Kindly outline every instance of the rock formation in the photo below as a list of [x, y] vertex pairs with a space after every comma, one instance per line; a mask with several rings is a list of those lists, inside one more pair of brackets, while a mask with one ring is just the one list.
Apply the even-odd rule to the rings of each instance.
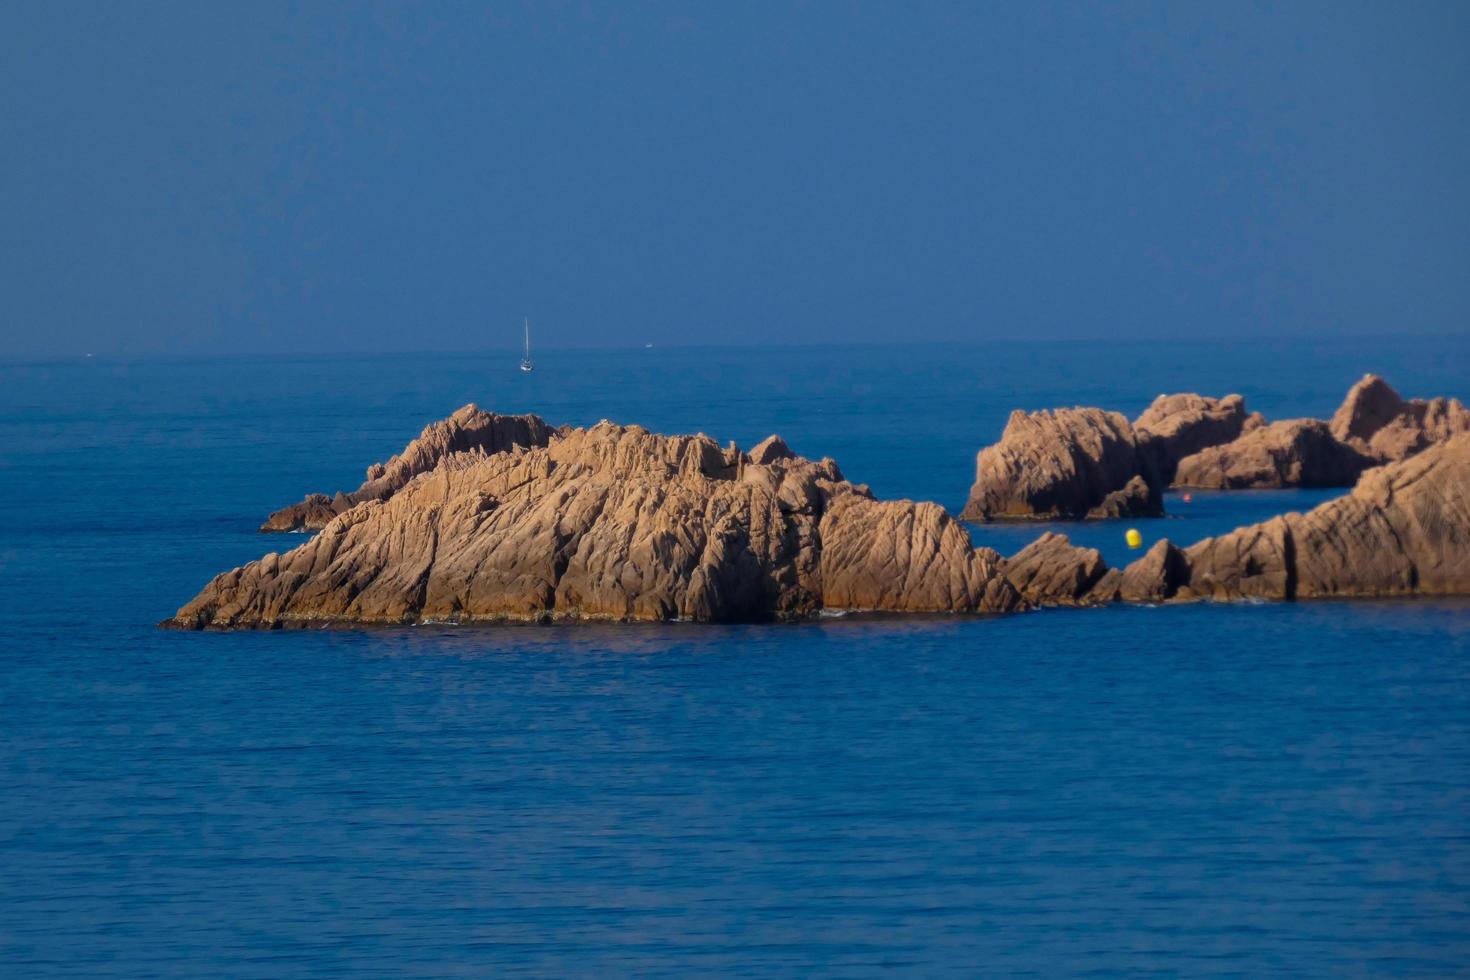
[[968, 520], [1023, 519], [1062, 519], [1157, 515], [1162, 513], [1156, 482], [1151, 473], [1145, 473], [1132, 428], [1123, 415], [1089, 407], [1029, 413], [1013, 411], [998, 444], [982, 449], [977, 458], [977, 476], [961, 518]]
[[1001, 566], [1028, 604], [1038, 606], [1097, 605], [1119, 600], [1127, 602], [1264, 599], [1272, 600], [1417, 595], [1470, 595], [1470, 433], [1447, 440], [1401, 462], [1367, 470], [1349, 495], [1324, 503], [1306, 514], [1291, 513], [1199, 542], [1182, 550], [1163, 539], [1123, 570], [1104, 569], [1092, 550], [1070, 547], [1065, 538], [1047, 533]]
[[[435, 465], [331, 518], [319, 534], [287, 554], [273, 554], [219, 576], [164, 625], [196, 629], [352, 623], [584, 620], [784, 621], [835, 611], [987, 613], [1110, 603], [1470, 593], [1470, 432], [1452, 436], [1398, 462], [1366, 470], [1351, 493], [1304, 514], [1291, 513], [1180, 549], [1163, 540], [1124, 569], [1109, 569], [1099, 553], [1050, 532], [1009, 558], [972, 546], [964, 527], [935, 504], [875, 500], [866, 488], [846, 481], [834, 461], [801, 459], [775, 436], [746, 453], [703, 436], [668, 437], [604, 422], [590, 429], [547, 430], [547, 446], [441, 451]], [[426, 464], [422, 455], [369, 471], [374, 481]], [[1238, 443], [1281, 427], [1325, 427], [1309, 420], [1256, 429]], [[1445, 412], [1410, 410], [1416, 419], [1452, 417]]]
[[1259, 414], [1247, 414], [1242, 396], [1232, 395], [1217, 399], [1191, 394], [1162, 395], [1131, 425], [1121, 414], [1086, 408], [1012, 414], [999, 443], [982, 450], [977, 459], [977, 477], [961, 517], [967, 520], [1118, 518], [1162, 515], [1161, 488], [1171, 483], [1180, 460], [1203, 449], [1229, 442], [1265, 423]]
[[504, 452], [514, 447], [537, 447], [546, 446], [554, 430], [535, 415], [506, 416], [485, 412], [469, 403], [445, 419], [429, 425], [397, 455], [385, 463], [375, 463], [367, 469], [365, 482], [350, 493], [337, 492], [333, 497], [318, 493], [309, 495], [301, 502], [276, 511], [268, 517], [261, 531], [319, 530], [339, 514], [364, 501], [386, 499], [417, 475], [432, 469], [442, 460], [453, 453], [478, 450], [488, 454]]
[[1002, 573], [1025, 601], [1036, 606], [1078, 605], [1088, 603], [1090, 592], [1109, 569], [1097, 549], [1073, 547], [1066, 536], [1048, 532], [1001, 564]]
[[964, 527], [934, 504], [874, 501], [867, 489], [845, 481], [833, 460], [813, 462], [797, 457], [776, 438], [764, 441], [750, 454], [720, 447], [706, 436], [667, 437], [605, 422], [591, 429], [563, 431], [543, 448], [449, 453], [387, 497], [367, 500], [334, 517], [318, 535], [286, 555], [273, 554], [217, 577], [167, 624], [187, 628], [269, 627], [342, 622], [387, 623], [558, 619], [752, 621], [802, 619], [823, 609], [928, 612], [1004, 612], [1021, 607], [1020, 596], [998, 572], [999, 555], [972, 547]]
[[1173, 596], [1190, 575], [1188, 561], [1183, 552], [1166, 540], [1159, 540], [1144, 555], [1129, 565], [1119, 574], [1115, 595], [1098, 597], [1106, 600], [1115, 598], [1130, 602], [1159, 602]]
[[1296, 487], [1349, 487], [1368, 466], [1400, 460], [1470, 428], [1470, 410], [1454, 399], [1404, 400], [1380, 378], [1370, 374], [1354, 386], [1330, 423], [1309, 419], [1287, 420], [1268, 425], [1260, 413], [1248, 413], [1242, 395], [1214, 398], [1191, 394], [1160, 395], [1131, 425], [1118, 414], [1090, 408], [1012, 414], [999, 443], [980, 451], [976, 480], [961, 516], [965, 520], [1105, 518], [1160, 515], [1162, 487], [1241, 489]]
[[1172, 483], [1179, 461], [1204, 449], [1232, 441], [1244, 433], [1265, 423], [1259, 413], [1247, 414], [1243, 397], [1235, 393], [1218, 399], [1192, 394], [1159, 395], [1133, 424], [1141, 455], [1154, 468], [1163, 484]]
[[1254, 428], [1234, 441], [1205, 449], [1179, 461], [1174, 478], [1174, 486], [1213, 489], [1251, 489], [1293, 487], [1349, 487], [1374, 461], [1335, 437], [1326, 423], [1311, 419], [1282, 421]]
[[[1403, 461], [1367, 470], [1349, 495], [1322, 504], [1305, 515], [1292, 513], [1197, 543], [1182, 552], [1183, 567], [1153, 578], [1157, 597], [1165, 599], [1233, 599], [1255, 597], [1280, 600], [1331, 597], [1470, 594], [1470, 436], [1456, 436]], [[1143, 576], [1147, 556], [1124, 571]]]
[[1405, 400], [1379, 376], [1368, 374], [1352, 387], [1331, 420], [1330, 427], [1334, 437], [1378, 462], [1398, 461], [1457, 434], [1470, 431], [1470, 411], [1456, 399]]

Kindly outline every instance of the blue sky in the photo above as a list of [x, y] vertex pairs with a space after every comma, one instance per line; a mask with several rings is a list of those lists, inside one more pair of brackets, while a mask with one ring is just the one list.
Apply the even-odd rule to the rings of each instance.
[[547, 346], [1095, 339], [1461, 332], [1470, 322], [1470, 3], [987, 4], [983, 3], [487, 4], [56, 3], [0, 4], [0, 355], [456, 350], [513, 345], [524, 314]]

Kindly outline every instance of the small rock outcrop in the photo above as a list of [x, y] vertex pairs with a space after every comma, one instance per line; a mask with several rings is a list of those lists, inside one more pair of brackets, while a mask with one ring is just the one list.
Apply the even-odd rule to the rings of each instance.
[[1116, 597], [1127, 602], [1160, 602], [1172, 597], [1189, 578], [1189, 565], [1185, 554], [1167, 540], [1159, 540], [1145, 554], [1122, 570], [1118, 580]]
[[1219, 399], [1186, 393], [1160, 396], [1132, 423], [1140, 453], [1166, 486], [1173, 481], [1179, 461], [1202, 450], [1235, 440], [1244, 432], [1264, 424], [1264, 419], [1257, 413], [1247, 414], [1243, 396], [1234, 393]]
[[386, 499], [419, 474], [433, 469], [440, 461], [457, 452], [478, 451], [488, 454], [504, 452], [516, 447], [530, 448], [546, 446], [555, 431], [536, 415], [505, 416], [482, 411], [472, 403], [461, 408], [447, 418], [429, 425], [398, 454], [385, 463], [375, 463], [367, 469], [365, 482], [349, 493], [339, 492], [332, 496], [318, 493], [309, 495], [303, 501], [272, 513], [259, 530], [270, 532], [283, 532], [320, 529], [338, 515], [364, 501]]
[[1287, 521], [1280, 516], [1266, 522], [1241, 528], [1222, 536], [1206, 539], [1184, 550], [1184, 556], [1188, 569], [1188, 580], [1180, 584], [1175, 594], [1186, 598], [1207, 598], [1224, 600], [1245, 598], [1284, 599], [1293, 597], [1292, 578], [1294, 566], [1293, 543]]
[[977, 476], [961, 518], [967, 520], [1064, 519], [1157, 515], [1163, 513], [1157, 484], [1151, 473], [1146, 474], [1131, 426], [1123, 415], [1090, 407], [1028, 413], [1018, 410], [1011, 415], [999, 443], [982, 449], [977, 458]]
[[973, 547], [965, 527], [936, 504], [905, 501], [880, 502], [858, 494], [846, 494], [835, 499], [819, 525], [820, 551], [821, 606], [828, 610], [922, 612], [1013, 611], [1022, 605], [1021, 596], [998, 571], [1003, 559], [991, 549]]
[[1047, 531], [1025, 548], [1003, 562], [1002, 574], [1028, 604], [1039, 606], [1065, 606], [1086, 604], [1094, 587], [1109, 569], [1097, 549], [1074, 547], [1066, 536]]
[[1350, 486], [1374, 461], [1349, 445], [1336, 439], [1326, 423], [1311, 418], [1277, 422], [1255, 428], [1234, 441], [1205, 449], [1179, 461], [1173, 483], [1179, 487], [1214, 489], [1252, 489], [1294, 487], [1327, 487]]
[[451, 452], [387, 497], [366, 500], [333, 518], [318, 535], [285, 555], [273, 554], [218, 576], [167, 624], [182, 628], [265, 628], [312, 624], [575, 620], [688, 620], [714, 622], [800, 619], [821, 611], [1004, 612], [1022, 607], [1020, 596], [998, 573], [999, 555], [971, 547], [966, 529], [935, 504], [873, 500], [866, 488], [846, 482], [833, 460], [814, 462], [796, 456], [778, 440], [765, 440], [754, 457], [700, 435], [673, 437], [607, 423], [561, 433], [544, 448]]
[[1379, 376], [1369, 374], [1354, 385], [1331, 419], [1330, 428], [1334, 437], [1377, 462], [1397, 462], [1462, 432], [1470, 432], [1470, 410], [1456, 399], [1405, 400]]

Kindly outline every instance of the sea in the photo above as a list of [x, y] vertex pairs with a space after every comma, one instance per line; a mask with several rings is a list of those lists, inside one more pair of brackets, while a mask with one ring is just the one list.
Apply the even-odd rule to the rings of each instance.
[[[464, 403], [576, 425], [607, 419], [750, 445], [774, 431], [806, 457], [830, 456], [879, 496], [964, 504], [978, 449], [997, 439], [1011, 410], [1094, 404], [1136, 416], [1159, 392], [1239, 393], [1271, 419], [1329, 415], [1362, 373], [1380, 372], [1406, 396], [1470, 396], [1470, 336], [1318, 340], [1194, 338], [1188, 342], [539, 350], [534, 374], [517, 371], [519, 352], [197, 359], [74, 358], [0, 364], [0, 976], [43, 976], [1233, 976], [1464, 975], [1470, 968], [1470, 600], [1214, 604], [1049, 611], [1004, 617], [851, 617], [791, 625], [450, 626], [184, 634], [155, 627], [218, 572], [306, 539], [258, 533], [265, 514], [310, 492], [355, 488], [367, 468]], [[1047, 528], [1127, 562], [1126, 527], [1182, 544], [1331, 498], [1341, 490], [1169, 494], [1160, 520], [972, 527], [973, 540], [1011, 554]]]

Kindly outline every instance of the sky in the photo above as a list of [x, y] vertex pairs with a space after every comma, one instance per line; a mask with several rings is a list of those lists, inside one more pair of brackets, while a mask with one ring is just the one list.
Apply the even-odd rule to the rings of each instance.
[[1187, 338], [1461, 333], [1470, 325], [1470, 3], [1076, 3], [453, 3], [0, 2], [0, 358], [488, 350], [516, 345], [523, 315], [544, 347]]

